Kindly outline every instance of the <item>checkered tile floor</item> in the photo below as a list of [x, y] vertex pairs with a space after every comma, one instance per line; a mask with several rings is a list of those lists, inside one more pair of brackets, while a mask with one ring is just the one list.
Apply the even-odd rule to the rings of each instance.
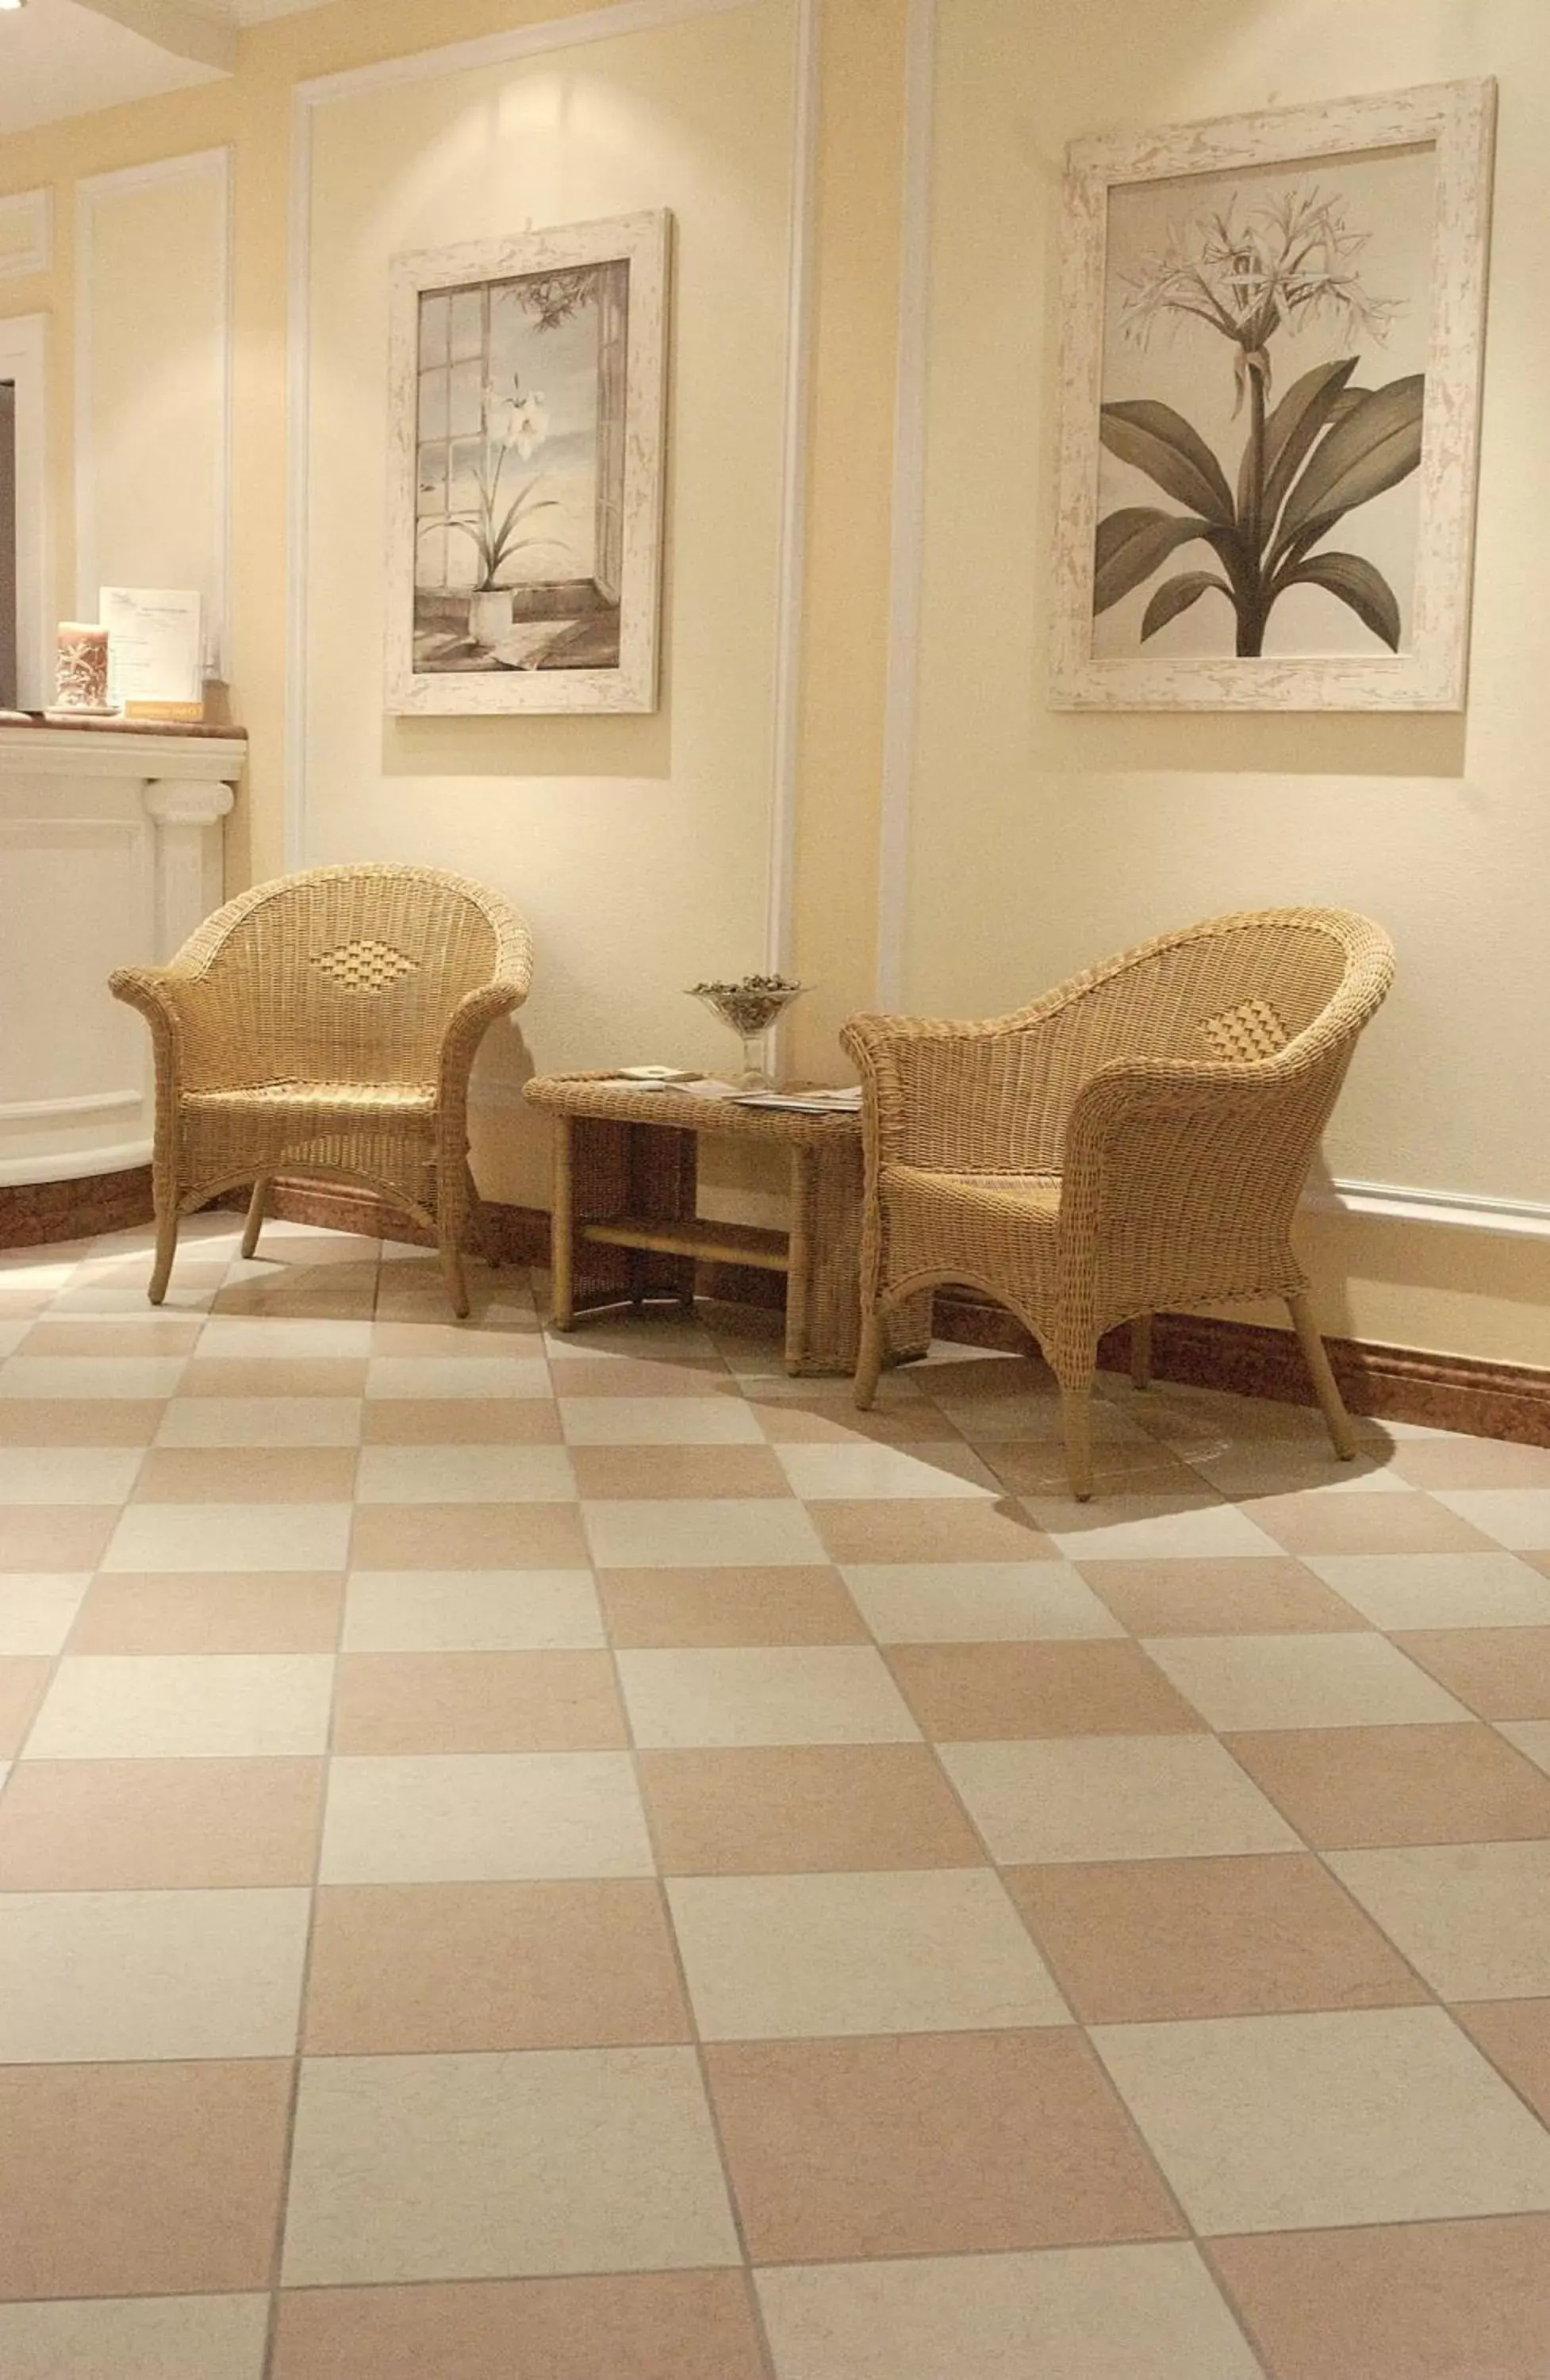
[[522, 1275], [481, 1275], [473, 1324], [449, 1324], [433, 1262], [275, 1224], [251, 1264], [221, 1215], [188, 1226], [168, 1305], [150, 1312], [144, 1234], [0, 1259], [0, 2369], [8, 2380], [1544, 2380], [1550, 2350], [1550, 1453], [1371, 1424], [1355, 1470], [1334, 1465], [1309, 1413], [1181, 1390], [1107, 1384], [1099, 1501], [1066, 1501], [1048, 1378], [1023, 1360], [943, 1347], [856, 1416], [842, 1383], [789, 1383], [754, 1322], [716, 1309], [546, 1338]]

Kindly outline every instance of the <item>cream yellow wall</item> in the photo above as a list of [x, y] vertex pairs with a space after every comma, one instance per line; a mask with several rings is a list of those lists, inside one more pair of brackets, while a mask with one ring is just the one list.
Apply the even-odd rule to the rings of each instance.
[[[1545, 888], [1550, 880], [1550, 686], [1542, 632], [1550, 605], [1550, 458], [1542, 426], [1550, 341], [1543, 265], [1550, 211], [1550, 67], [1543, 0], [1496, 0], [1485, 9], [1420, 0], [1088, 0], [1078, 19], [1053, 0], [938, 0], [930, 291], [926, 553], [904, 973], [908, 1005], [943, 1013], [995, 1013], [1128, 941], [1215, 910], [1302, 900], [1350, 905], [1386, 922], [1400, 951], [1399, 988], [1364, 1040], [1327, 1144], [1334, 1175], [1525, 1202], [1550, 1198], [1550, 1118], [1544, 1054], [1550, 978]], [[1069, 139], [1099, 131], [1490, 73], [1501, 85], [1470, 702], [1465, 718], [1084, 716], [1052, 711], [1047, 699], [1061, 160]], [[1550, 1244], [1352, 1217], [1309, 1225], [1327, 1326], [1399, 1343], [1550, 1364]]]

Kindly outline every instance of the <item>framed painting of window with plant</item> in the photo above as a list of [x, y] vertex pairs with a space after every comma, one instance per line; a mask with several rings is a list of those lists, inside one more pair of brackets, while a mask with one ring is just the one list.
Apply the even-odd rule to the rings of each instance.
[[657, 708], [661, 540], [669, 216], [660, 211], [402, 256], [394, 260], [390, 345], [387, 704], [394, 712], [648, 711]]
[[1064, 206], [1061, 412], [1052, 659], [1052, 697], [1057, 708], [1453, 710], [1464, 706], [1495, 85], [1477, 80], [1074, 143], [1068, 155]]

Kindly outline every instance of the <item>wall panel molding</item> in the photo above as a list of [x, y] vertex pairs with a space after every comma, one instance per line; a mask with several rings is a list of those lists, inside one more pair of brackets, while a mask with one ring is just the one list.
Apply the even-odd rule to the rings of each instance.
[[49, 272], [53, 260], [53, 190], [48, 186], [0, 198], [0, 280]]
[[0, 320], [0, 375], [15, 387], [16, 482], [15, 513], [18, 701], [25, 707], [41, 708], [53, 696], [54, 559], [49, 500], [47, 383], [50, 317], [42, 313]]

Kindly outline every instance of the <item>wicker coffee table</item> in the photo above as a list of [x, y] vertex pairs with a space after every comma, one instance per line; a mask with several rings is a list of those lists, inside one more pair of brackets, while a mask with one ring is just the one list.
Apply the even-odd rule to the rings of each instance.
[[[678, 1089], [638, 1089], [604, 1075], [536, 1076], [524, 1087], [526, 1099], [552, 1114], [555, 1124], [551, 1236], [553, 1321], [558, 1330], [571, 1330], [587, 1312], [666, 1295], [692, 1305], [698, 1263], [722, 1262], [785, 1275], [785, 1366], [792, 1376], [853, 1372], [858, 1345], [862, 1159], [860, 1121], [854, 1114], [814, 1115], [746, 1108]], [[704, 1135], [763, 1141], [788, 1149], [791, 1184], [790, 1230], [782, 1232], [704, 1220], [696, 1212], [697, 1141]], [[930, 1333], [929, 1297], [898, 1309], [890, 1318], [890, 1353], [894, 1362], [925, 1354]], [[586, 1274], [587, 1304], [578, 1299], [578, 1277]]]

